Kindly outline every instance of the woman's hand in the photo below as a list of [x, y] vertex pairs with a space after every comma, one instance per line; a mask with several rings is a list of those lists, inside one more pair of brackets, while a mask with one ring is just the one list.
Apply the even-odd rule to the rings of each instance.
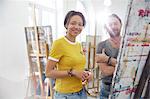
[[84, 71], [80, 71], [72, 70], [72, 74], [83, 81], [86, 79], [87, 79], [88, 74], [86, 74], [88, 73]]
[[86, 72], [86, 79], [87, 81], [91, 81], [93, 78], [93, 74], [89, 71], [83, 71]]
[[72, 73], [73, 75], [82, 80], [82, 84], [85, 85], [85, 84], [93, 79], [93, 74], [89, 71], [79, 71], [73, 70]]
[[86, 85], [87, 83], [88, 82], [92, 80], [93, 78], [93, 74], [89, 71], [84, 71], [86, 74], [86, 79], [82, 80], [82, 85]]

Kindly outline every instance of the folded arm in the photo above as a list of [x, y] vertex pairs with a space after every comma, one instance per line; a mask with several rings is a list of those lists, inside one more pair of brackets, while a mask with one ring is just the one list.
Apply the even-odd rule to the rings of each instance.
[[115, 68], [115, 67], [107, 65], [109, 64], [103, 63], [98, 63], [98, 65], [102, 74], [102, 75], [107, 76], [113, 75]]
[[115, 66], [117, 64], [117, 60], [115, 58], [111, 57], [110, 60], [109, 60], [109, 56], [106, 56], [108, 55], [101, 53], [103, 54], [97, 54], [96, 57], [96, 62], [99, 63], [108, 63], [108, 60], [111, 62], [109, 62], [110, 64], [109, 65]]

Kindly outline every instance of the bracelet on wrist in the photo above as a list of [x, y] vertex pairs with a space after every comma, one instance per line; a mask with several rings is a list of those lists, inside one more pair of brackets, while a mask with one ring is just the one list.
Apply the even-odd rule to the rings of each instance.
[[71, 78], [73, 76], [72, 69], [73, 71], [72, 67], [69, 71], [67, 71], [68, 74]]

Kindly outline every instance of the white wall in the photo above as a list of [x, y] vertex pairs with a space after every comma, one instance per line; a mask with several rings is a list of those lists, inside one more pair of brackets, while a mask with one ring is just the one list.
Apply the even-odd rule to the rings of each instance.
[[27, 26], [27, 5], [26, 3], [22, 1], [8, 0], [0, 0], [0, 99], [23, 99], [25, 96], [26, 86], [25, 79], [25, 67], [26, 67], [28, 63], [26, 53], [27, 53], [26, 48], [24, 28], [24, 26]]

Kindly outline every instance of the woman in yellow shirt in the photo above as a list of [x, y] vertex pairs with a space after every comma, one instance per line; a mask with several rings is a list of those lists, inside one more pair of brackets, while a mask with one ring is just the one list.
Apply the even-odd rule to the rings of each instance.
[[[81, 12], [73, 11], [69, 11], [66, 16], [64, 22], [64, 27], [65, 27], [67, 31], [65, 36], [54, 41], [54, 42], [51, 49], [49, 55], [49, 59], [46, 68], [46, 76], [51, 78], [55, 78], [56, 80], [54, 89], [55, 89], [54, 95], [54, 99], [87, 99], [87, 97], [84, 88], [82, 84], [82, 81], [90, 81], [92, 78], [92, 74], [88, 71], [84, 71], [84, 67], [86, 62], [84, 54], [80, 43], [76, 42], [76, 37], [80, 34], [84, 27], [86, 22], [84, 17], [82, 13]], [[56, 69], [53, 68], [57, 67], [56, 68]]]

